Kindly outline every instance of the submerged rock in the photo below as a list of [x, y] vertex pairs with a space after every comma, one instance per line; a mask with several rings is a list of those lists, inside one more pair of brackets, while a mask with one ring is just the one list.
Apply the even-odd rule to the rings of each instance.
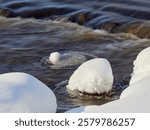
[[135, 20], [137, 21], [133, 21], [122, 25], [116, 28], [114, 28], [116, 29], [112, 31], [114, 32], [118, 32], [116, 33], [121, 32], [130, 33], [135, 35], [141, 38], [150, 38], [150, 30], [149, 32], [150, 28], [150, 22], [148, 21], [139, 21]]
[[4, 8], [0, 7], [0, 16], [7, 17], [14, 17], [15, 15], [15, 14], [12, 10], [8, 8]]

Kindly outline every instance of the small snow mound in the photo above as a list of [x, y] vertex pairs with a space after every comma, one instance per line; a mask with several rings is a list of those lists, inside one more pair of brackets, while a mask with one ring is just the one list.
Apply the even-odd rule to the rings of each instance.
[[77, 70], [73, 73], [69, 80], [68, 85], [66, 87], [70, 90], [78, 90], [82, 92], [94, 94], [98, 94], [105, 93], [109, 92], [112, 88], [113, 81], [113, 77], [112, 70], [110, 64], [107, 59], [100, 58], [96, 58], [91, 60], [90, 60], [86, 62], [79, 66]]
[[147, 47], [147, 48], [141, 51], [138, 55], [136, 59], [133, 64], [134, 66], [132, 76], [130, 81], [130, 85], [131, 84], [149, 75], [150, 75], [150, 47]]
[[41, 112], [39, 113], [48, 112], [56, 112], [57, 104], [56, 102], [56, 98], [54, 94], [47, 86], [37, 79], [31, 75], [24, 73], [15, 72], [13, 73], [0, 74], [0, 112], [4, 112], [9, 113], [9, 112], [14, 113], [19, 112], [27, 113], [29, 112], [34, 113]]
[[49, 61], [53, 64], [55, 64], [60, 61], [61, 57], [61, 54], [58, 52], [52, 52], [49, 57]]

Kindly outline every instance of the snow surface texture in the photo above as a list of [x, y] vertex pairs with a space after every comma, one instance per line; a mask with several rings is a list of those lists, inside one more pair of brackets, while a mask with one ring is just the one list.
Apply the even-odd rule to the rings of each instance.
[[68, 111], [66, 112], [71, 113], [77, 113], [81, 112], [86, 113], [93, 113], [91, 112], [98, 113], [112, 113], [124, 112], [135, 113], [149, 113], [150, 111], [150, 105], [149, 101], [150, 97], [150, 75], [149, 66], [148, 66], [150, 62], [149, 58], [150, 56], [150, 47], [149, 47], [145, 49], [139, 54], [134, 62], [134, 67], [132, 79], [131, 78], [132, 84], [130, 81], [130, 86], [123, 91], [121, 95], [119, 100], [113, 101], [100, 106], [88, 106], [75, 108]]
[[141, 51], [138, 55], [136, 59], [133, 64], [134, 66], [133, 72], [132, 75], [130, 82], [130, 84], [131, 84], [149, 75], [150, 75], [150, 47], [147, 47], [147, 48]]
[[56, 100], [56, 98], [53, 92], [44, 84], [40, 81], [34, 77], [28, 74], [24, 73], [14, 72], [16, 73], [11, 73], [1, 74], [0, 77], [0, 112], [7, 112], [5, 113], [12, 112], [12, 113], [19, 112], [26, 113], [30, 112], [34, 113], [41, 112], [41, 113], [45, 112], [49, 112], [51, 113], [56, 112], [57, 105]]
[[78, 91], [94, 94], [98, 93], [99, 94], [107, 92], [111, 90], [112, 89], [113, 79], [112, 70], [110, 65], [107, 59], [100, 58], [96, 58], [91, 60], [90, 60], [86, 62], [79, 66], [77, 70], [75, 70], [75, 71], [70, 78], [67, 87], [66, 85], [67, 89], [74, 91], [72, 90], [80, 90]]

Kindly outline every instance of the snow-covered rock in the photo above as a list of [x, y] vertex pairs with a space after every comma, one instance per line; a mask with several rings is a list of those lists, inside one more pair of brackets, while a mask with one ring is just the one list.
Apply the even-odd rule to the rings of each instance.
[[138, 55], [136, 59], [133, 64], [134, 66], [132, 76], [130, 81], [130, 85], [131, 84], [149, 75], [150, 75], [150, 47], [147, 47], [147, 48], [141, 51]]
[[49, 113], [56, 112], [57, 107], [56, 98], [53, 92], [44, 84], [40, 81], [34, 77], [28, 74], [24, 73], [15, 72], [13, 73], [0, 74], [0, 112], [23, 112], [27, 113], [30, 112], [34, 113], [41, 112], [41, 113], [46, 112], [51, 112]]
[[67, 86], [65, 87], [70, 90], [80, 90], [78, 91], [94, 94], [98, 93], [99, 94], [107, 92], [111, 90], [112, 88], [113, 81], [113, 77], [112, 70], [110, 64], [107, 59], [101, 58], [97, 58], [90, 60], [86, 62], [79, 66], [77, 70], [75, 70], [75, 71], [70, 78]]
[[130, 83], [129, 87], [126, 88], [122, 93], [119, 100], [113, 101], [100, 106], [85, 106], [72, 109], [66, 112], [71, 113], [77, 113], [81, 112], [86, 113], [93, 113], [91, 112], [98, 113], [121, 113], [119, 112], [128, 113], [126, 112], [133, 113], [149, 113], [150, 111], [150, 101], [149, 103], [150, 95], [150, 58], [149, 60], [150, 54], [150, 47], [148, 47], [139, 53], [139, 54], [134, 62], [134, 68], [132, 77]]

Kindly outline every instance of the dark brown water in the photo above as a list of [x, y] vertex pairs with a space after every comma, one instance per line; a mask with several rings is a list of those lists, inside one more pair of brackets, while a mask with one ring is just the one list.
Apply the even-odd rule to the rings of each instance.
[[[120, 86], [124, 86], [126, 83], [122, 81], [124, 76], [131, 74], [133, 66], [132, 65], [133, 61], [139, 52], [144, 48], [150, 45], [150, 1], [148, 0], [74, 0], [17, 0], [19, 1], [11, 0], [0, 0], [0, 15], [4, 17], [0, 17], [0, 73], [13, 72], [19, 71], [22, 72], [26, 72], [33, 75], [45, 83], [53, 90], [57, 97], [58, 103], [58, 113], [74, 107], [93, 104], [102, 104], [109, 101], [117, 99], [122, 90]], [[95, 95], [95, 96], [81, 94], [77, 92], [68, 92], [65, 87], [65, 83], [58, 88], [56, 88], [56, 84], [69, 79], [70, 75], [73, 73], [74, 69], [51, 69], [45, 65], [41, 64], [41, 59], [54, 51], [58, 51], [62, 53], [69, 52], [80, 52], [90, 54], [94, 56], [107, 58], [111, 63], [114, 75], [116, 79], [114, 85], [116, 86], [110, 94], [99, 96]], [[97, 29], [103, 29], [109, 32], [105, 34], [94, 30]]]

